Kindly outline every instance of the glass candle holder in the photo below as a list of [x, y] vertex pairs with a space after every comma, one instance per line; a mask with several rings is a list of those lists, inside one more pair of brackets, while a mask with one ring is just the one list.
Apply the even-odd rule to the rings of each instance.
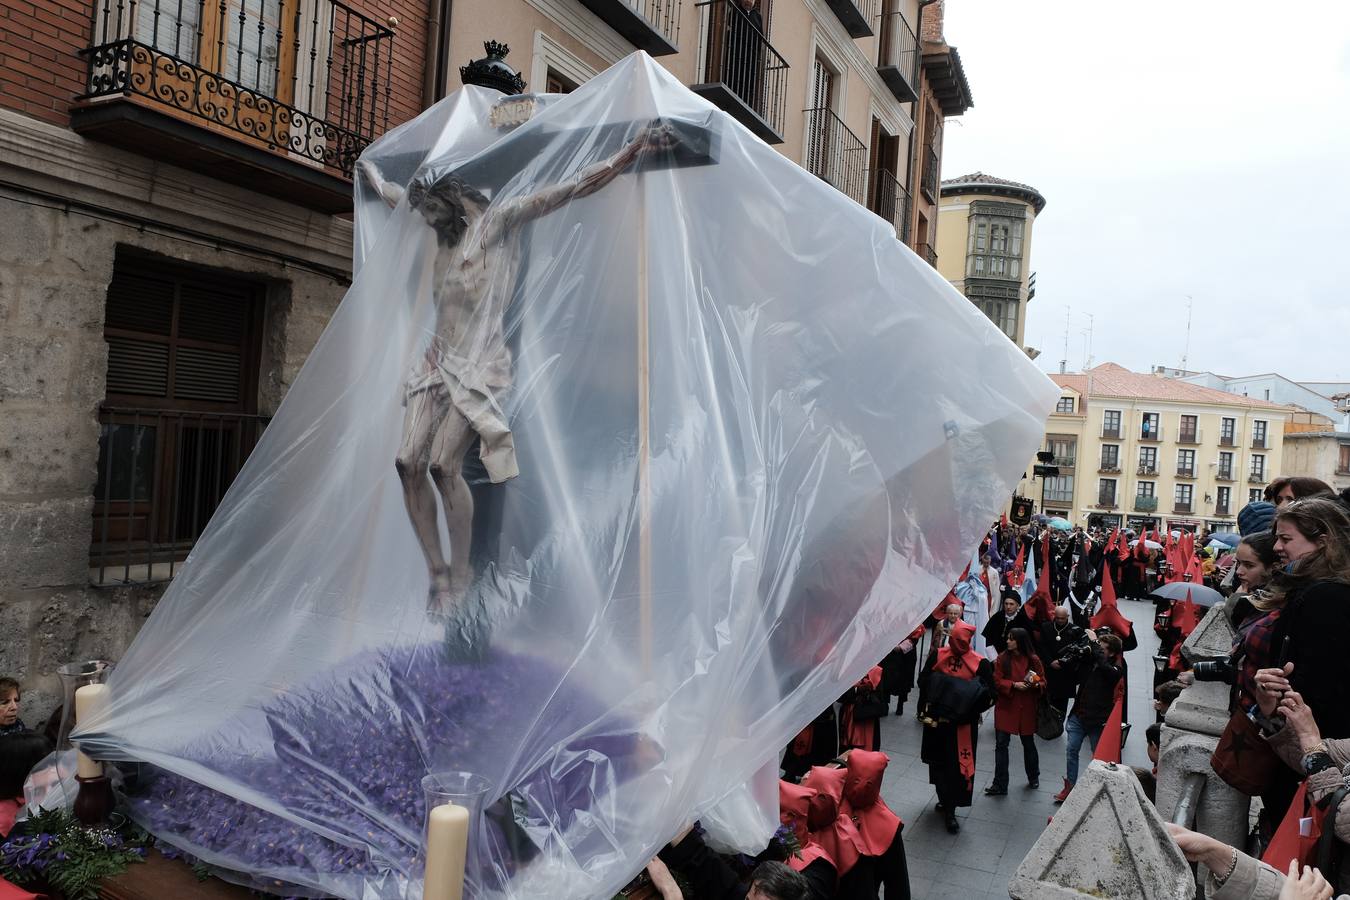
[[58, 667], [56, 672], [62, 687], [63, 702], [61, 721], [58, 731], [56, 748], [57, 752], [71, 749], [70, 735], [76, 723], [75, 694], [81, 686], [105, 683], [113, 667], [114, 663], [104, 660], [83, 660], [66, 663]]
[[[468, 832], [465, 853], [465, 877], [466, 883], [476, 869], [474, 860], [478, 849], [476, 839], [483, 810], [492, 785], [486, 778], [469, 772], [448, 770], [429, 773], [422, 780], [425, 808], [422, 833], [422, 844], [415, 871], [419, 880], [425, 877], [432, 811], [441, 805], [452, 804], [467, 810]], [[430, 900], [438, 900], [443, 896], [460, 896], [456, 894], [443, 894], [434, 889], [424, 891], [424, 896]], [[465, 889], [465, 895], [472, 893]]]

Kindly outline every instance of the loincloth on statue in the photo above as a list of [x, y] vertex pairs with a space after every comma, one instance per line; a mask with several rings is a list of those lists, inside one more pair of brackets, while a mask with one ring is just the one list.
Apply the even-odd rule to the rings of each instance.
[[405, 384], [404, 405], [419, 393], [444, 391], [449, 405], [463, 416], [480, 440], [480, 456], [491, 482], [501, 483], [519, 474], [512, 435], [496, 396], [511, 386], [511, 358], [508, 350], [503, 347], [500, 352], [485, 361], [476, 363], [466, 358], [438, 348], [432, 348], [413, 370]]

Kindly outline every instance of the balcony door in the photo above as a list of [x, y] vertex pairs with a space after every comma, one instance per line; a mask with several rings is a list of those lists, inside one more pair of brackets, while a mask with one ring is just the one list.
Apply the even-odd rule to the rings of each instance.
[[834, 107], [836, 92], [836, 74], [823, 58], [817, 56], [814, 63], [812, 79], [812, 95], [809, 116], [811, 120], [808, 124], [809, 131], [806, 169], [822, 177], [831, 170], [831, 147], [835, 126], [831, 113]]

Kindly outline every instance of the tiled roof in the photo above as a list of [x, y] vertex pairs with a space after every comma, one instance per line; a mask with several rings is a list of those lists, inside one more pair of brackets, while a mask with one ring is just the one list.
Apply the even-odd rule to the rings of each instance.
[[1261, 409], [1288, 411], [1290, 407], [1225, 392], [1158, 375], [1135, 373], [1113, 363], [1103, 363], [1083, 373], [1067, 374], [1051, 374], [1051, 378], [1062, 387], [1070, 388], [1086, 396], [1141, 400], [1173, 401], [1210, 405], [1240, 406]]
[[1033, 205], [1038, 215], [1045, 206], [1047, 201], [1039, 191], [1029, 185], [978, 172], [940, 181], [942, 195], [978, 192], [982, 188], [990, 193], [1011, 195], [1020, 197]]

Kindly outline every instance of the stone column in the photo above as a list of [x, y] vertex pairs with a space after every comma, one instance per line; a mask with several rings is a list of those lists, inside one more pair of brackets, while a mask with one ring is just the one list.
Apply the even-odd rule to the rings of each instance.
[[1197, 889], [1189, 866], [1165, 829], [1163, 818], [1146, 797], [1132, 768], [1094, 760], [1080, 777], [1071, 794], [1019, 866], [1008, 886], [1009, 896], [1018, 900], [1085, 900], [1104, 897], [1149, 900], [1192, 900]]
[[[1248, 829], [1250, 798], [1231, 787], [1213, 772], [1210, 759], [1229, 718], [1229, 685], [1218, 682], [1198, 682], [1185, 690], [1169, 709], [1162, 730], [1156, 798], [1158, 811], [1169, 821], [1173, 819], [1178, 801], [1189, 776], [1196, 773], [1205, 776], [1205, 785], [1196, 808], [1196, 820], [1190, 827], [1231, 845], [1243, 847]], [[1190, 661], [1229, 655], [1233, 632], [1221, 602], [1211, 609], [1182, 647], [1182, 653]]]

